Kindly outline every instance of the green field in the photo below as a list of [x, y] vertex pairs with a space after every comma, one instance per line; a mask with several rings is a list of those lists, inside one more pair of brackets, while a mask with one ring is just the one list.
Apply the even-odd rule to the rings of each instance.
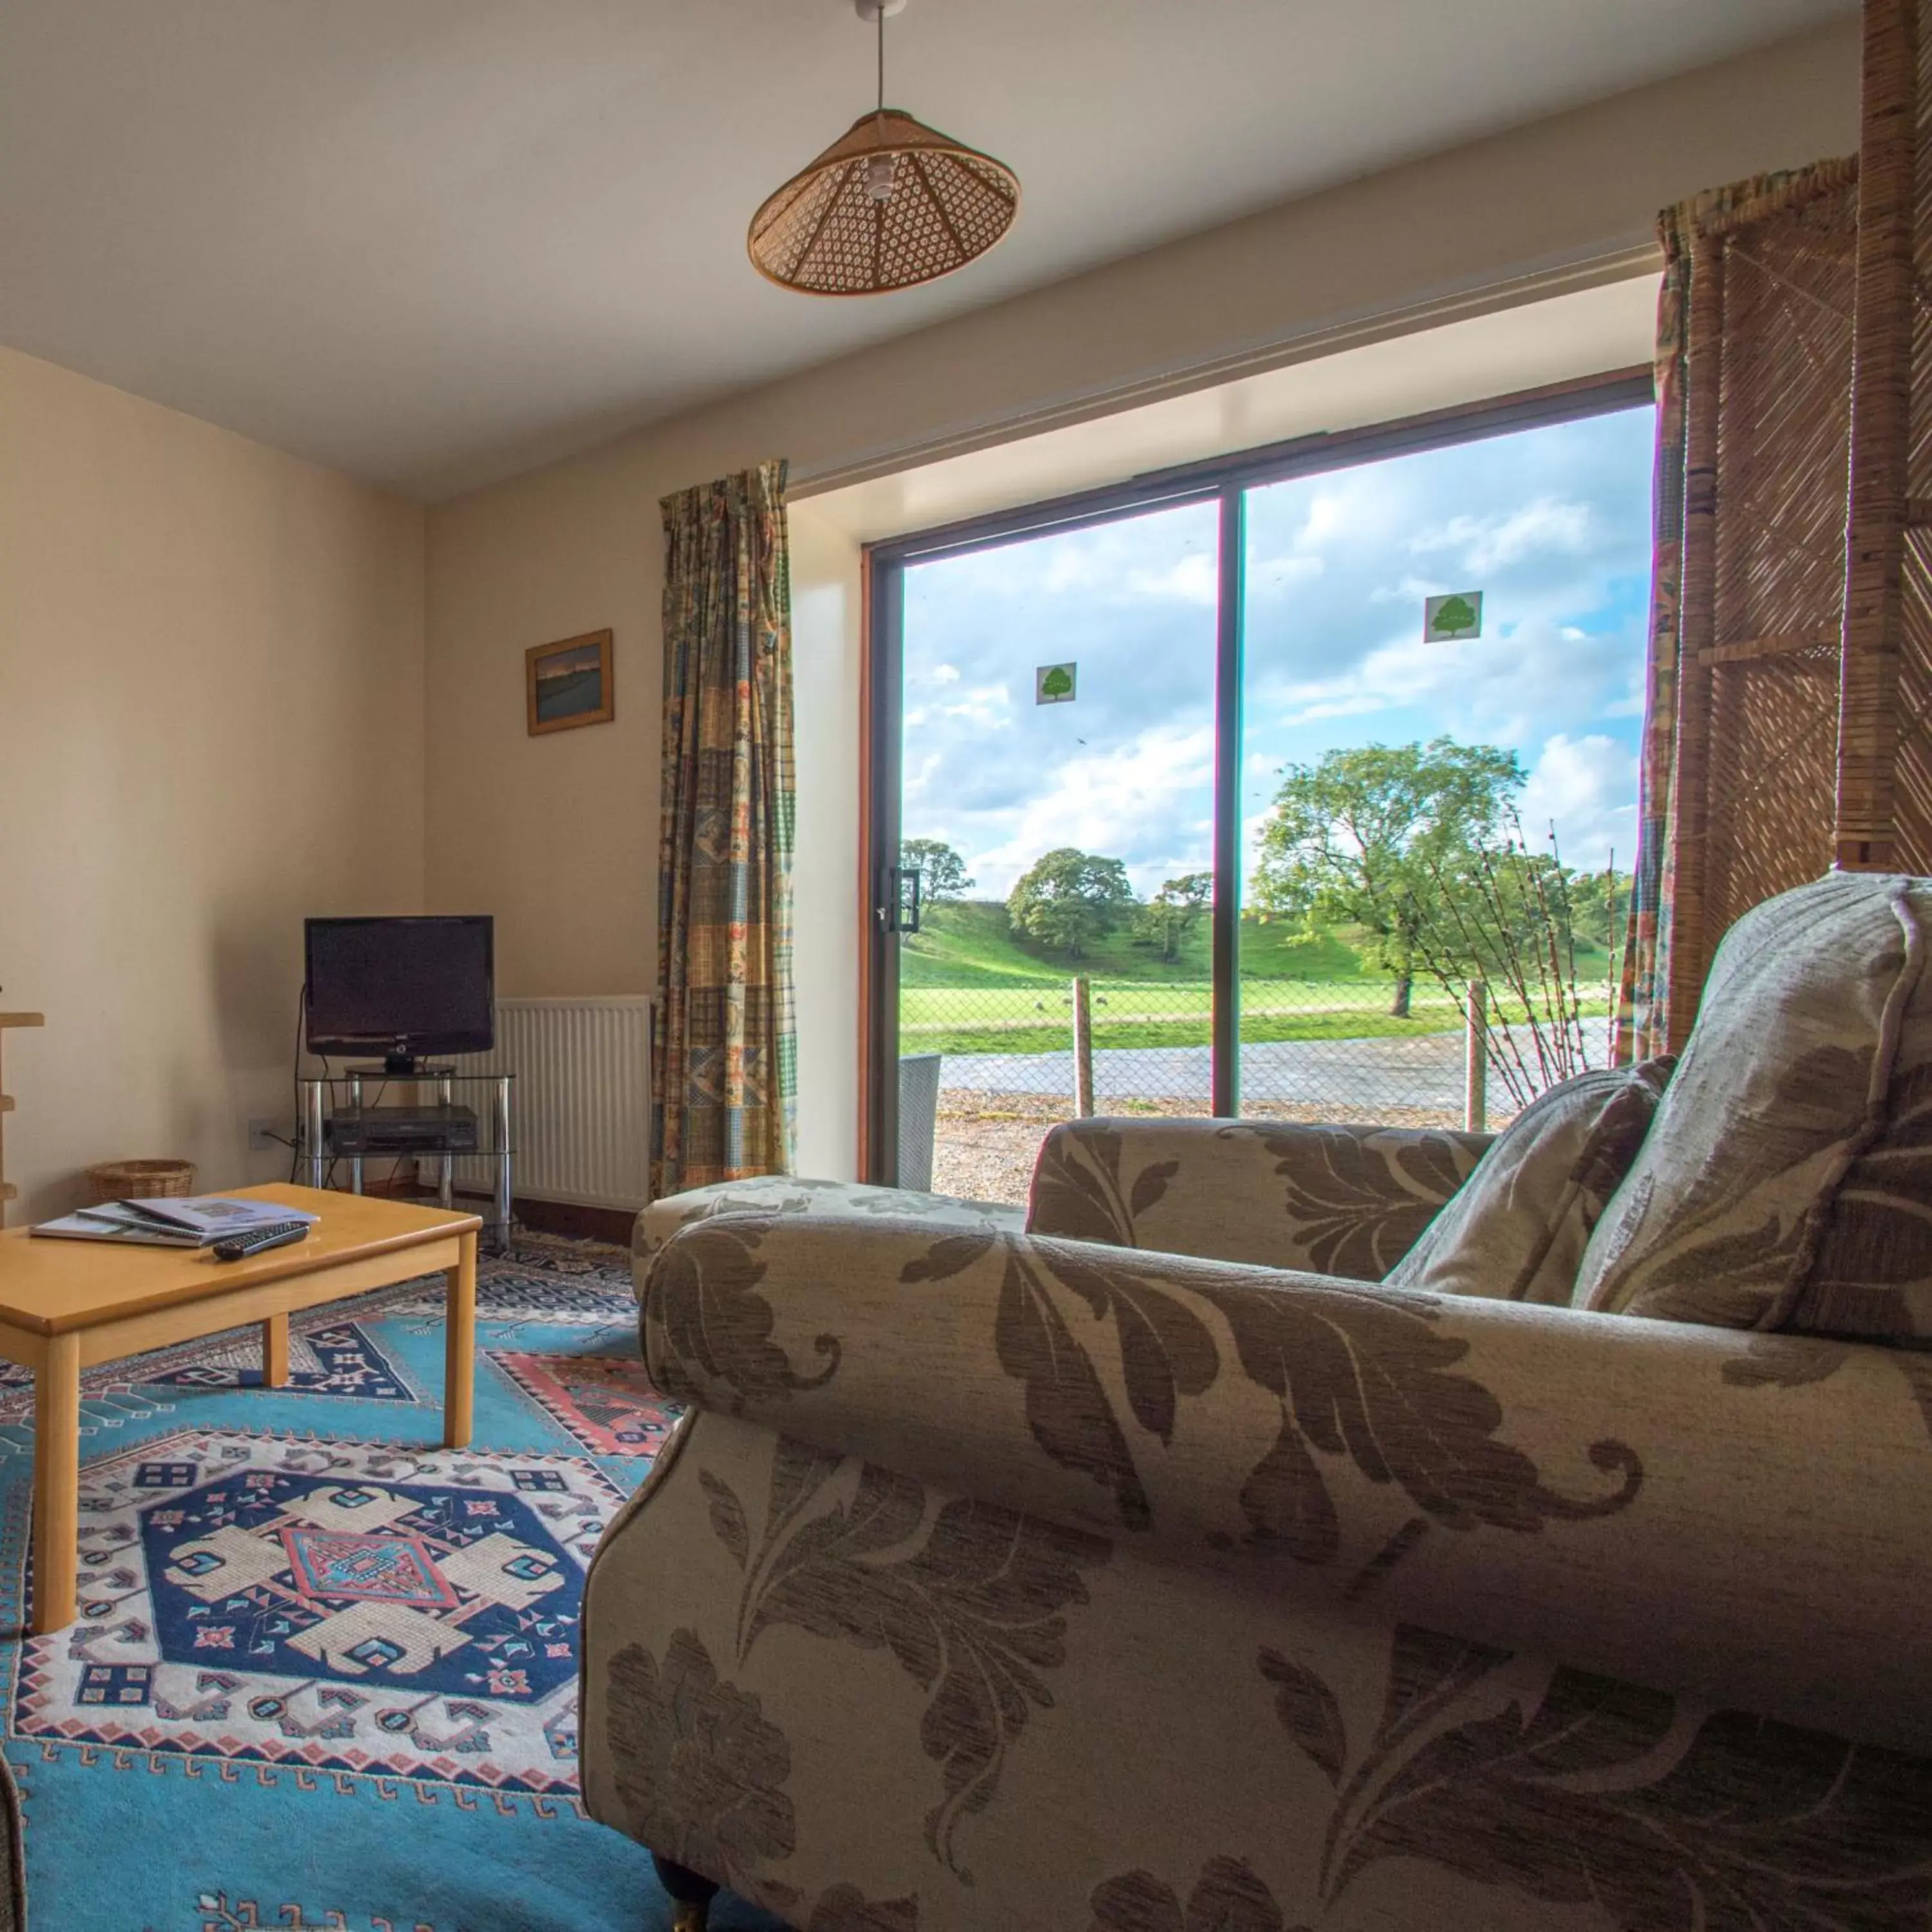
[[[969, 1054], [1042, 1052], [1067, 1049], [1071, 1039], [1071, 977], [1079, 972], [1090, 980], [1096, 1048], [1200, 1046], [1208, 1041], [1211, 1018], [1208, 922], [1204, 916], [1186, 936], [1174, 964], [1163, 963], [1158, 947], [1136, 945], [1124, 932], [1110, 935], [1078, 963], [1049, 955], [1011, 934], [1002, 904], [974, 901], [928, 910], [926, 930], [906, 940], [901, 956], [901, 1042], [903, 1051]], [[1364, 966], [1360, 952], [1340, 934], [1306, 937], [1292, 928], [1244, 920], [1241, 946], [1241, 1038], [1246, 1042], [1416, 1036], [1454, 1030], [1462, 1024], [1454, 1000], [1435, 982], [1418, 980], [1412, 992], [1411, 1018], [1389, 1013], [1393, 987], [1388, 974]], [[1586, 1013], [1602, 1013], [1605, 955], [1580, 946], [1576, 968]]]

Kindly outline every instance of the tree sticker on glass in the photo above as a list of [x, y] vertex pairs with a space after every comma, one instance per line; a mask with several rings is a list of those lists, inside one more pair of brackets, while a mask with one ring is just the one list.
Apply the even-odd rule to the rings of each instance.
[[1076, 694], [1076, 663], [1069, 662], [1036, 668], [1036, 703], [1042, 704], [1073, 702]]
[[1426, 598], [1424, 642], [1454, 641], [1480, 637], [1483, 593], [1472, 591]]

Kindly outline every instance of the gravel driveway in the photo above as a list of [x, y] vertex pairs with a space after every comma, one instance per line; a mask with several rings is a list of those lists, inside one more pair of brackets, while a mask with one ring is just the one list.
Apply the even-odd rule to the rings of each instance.
[[[1241, 1057], [1242, 1112], [1249, 1116], [1295, 1120], [1460, 1127], [1463, 1119], [1466, 1042], [1460, 1030], [1416, 1036], [1244, 1044]], [[1028, 1054], [946, 1055], [942, 1065], [934, 1186], [940, 1192], [1023, 1204], [1039, 1143], [1049, 1126], [1072, 1114], [1072, 1055], [1065, 1052]], [[1097, 1049], [1094, 1056], [1096, 1111], [1183, 1116], [1207, 1114], [1210, 1094], [1210, 1050], [1202, 1047]], [[1584, 1023], [1590, 1064], [1607, 1064], [1607, 1021]], [[1501, 1126], [1516, 1109], [1492, 1070], [1490, 1125]]]

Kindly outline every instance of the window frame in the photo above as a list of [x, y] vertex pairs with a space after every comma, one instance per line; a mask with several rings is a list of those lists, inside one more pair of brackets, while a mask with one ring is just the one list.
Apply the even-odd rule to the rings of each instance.
[[1211, 970], [1213, 1112], [1218, 1117], [1239, 1114], [1239, 964], [1241, 714], [1244, 674], [1245, 504], [1248, 490], [1289, 480], [1654, 404], [1653, 371], [1640, 365], [1348, 430], [1314, 434], [1148, 472], [1126, 480], [874, 542], [862, 547], [860, 1121], [858, 1171], [862, 1180], [892, 1186], [897, 1174], [898, 946], [887, 920], [902, 830], [904, 578], [906, 567], [1097, 526], [1160, 509], [1214, 501], [1220, 508], [1220, 572], [1214, 707], [1216, 725]]

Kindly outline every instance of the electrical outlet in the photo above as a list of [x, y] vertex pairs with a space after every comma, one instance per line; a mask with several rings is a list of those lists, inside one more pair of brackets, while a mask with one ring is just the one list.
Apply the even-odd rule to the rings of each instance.
[[278, 1124], [274, 1118], [250, 1119], [247, 1124], [249, 1151], [272, 1151], [284, 1144], [276, 1138]]

